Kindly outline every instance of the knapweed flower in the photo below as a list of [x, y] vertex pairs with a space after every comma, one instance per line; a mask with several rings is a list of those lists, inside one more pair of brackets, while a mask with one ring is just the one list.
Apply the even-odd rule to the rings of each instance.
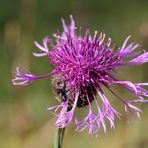
[[[76, 34], [77, 27], [76, 27], [72, 16], [70, 16], [71, 24], [68, 26], [66, 25], [64, 20], [62, 18], [62, 22], [64, 30], [62, 34], [58, 33], [54, 34], [55, 40], [53, 43], [51, 38], [45, 37], [43, 40], [43, 46], [36, 42], [35, 41], [35, 45], [39, 48], [41, 52], [37, 53], [33, 53], [34, 56], [39, 57], [47, 56], [49, 58], [49, 62], [53, 67], [53, 71], [47, 74], [40, 76], [34, 75], [25, 69], [26, 73], [21, 72], [17, 67], [16, 74], [16, 78], [12, 80], [14, 85], [18, 85], [20, 86], [29, 84], [36, 80], [52, 76], [53, 77], [53, 83], [57, 93], [59, 96], [60, 103], [59, 105], [48, 108], [50, 110], [54, 109], [57, 117], [56, 126], [59, 128], [63, 128], [67, 126], [73, 120], [77, 127], [77, 131], [82, 131], [87, 128], [89, 128], [89, 134], [92, 135], [99, 132], [101, 126], [106, 133], [107, 129], [107, 122], [109, 121], [111, 129], [115, 127], [115, 117], [121, 118], [121, 113], [119, 112], [113, 107], [111, 105], [103, 90], [106, 89], [123, 103], [126, 113], [133, 112], [138, 114], [142, 112], [139, 108], [134, 105], [134, 103], [144, 103], [148, 102], [144, 97], [148, 97], [148, 91], [143, 87], [148, 85], [148, 83], [134, 83], [130, 81], [126, 81], [118, 79], [114, 75], [117, 69], [122, 67], [129, 66], [134, 66], [141, 65], [148, 62], [148, 52], [145, 51], [135, 52], [136, 49], [139, 48], [139, 44], [132, 43], [128, 45], [127, 43], [130, 38], [130, 35], [126, 38], [122, 46], [118, 48], [111, 42], [111, 38], [105, 39], [105, 34], [101, 33], [100, 32], [100, 36], [96, 30], [93, 37], [91, 35], [89, 29], [86, 29], [86, 33], [83, 37], [81, 33], [82, 27], [79, 28], [78, 34]], [[119, 96], [111, 87], [111, 85], [117, 85], [125, 89], [134, 95], [137, 98], [132, 100], [125, 99]], [[88, 108], [88, 113], [86, 117], [81, 121], [77, 118], [75, 111], [78, 107], [83, 107]], [[95, 103], [97, 111], [92, 109], [92, 103]], [[101, 106], [99, 102], [102, 101]]]

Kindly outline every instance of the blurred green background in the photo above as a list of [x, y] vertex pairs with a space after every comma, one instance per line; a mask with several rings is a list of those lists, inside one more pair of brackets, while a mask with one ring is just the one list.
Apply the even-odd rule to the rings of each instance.
[[[75, 0], [0, 0], [0, 71], [1, 69], [0, 78], [0, 148], [53, 148], [54, 126], [55, 117], [46, 110], [47, 107], [54, 105], [58, 103], [55, 99], [54, 93], [49, 79], [44, 79], [24, 87], [18, 87], [12, 86], [11, 80], [14, 75], [15, 67], [20, 64], [25, 66], [35, 74], [46, 74], [50, 69], [46, 58], [36, 58], [32, 56], [32, 52], [37, 50], [33, 42], [36, 40], [41, 43], [43, 37], [50, 36], [58, 30], [62, 31], [60, 18], [63, 17], [69, 22], [69, 15], [73, 14], [75, 21], [76, 19], [77, 26], [82, 26], [85, 30], [88, 26], [93, 33], [96, 28], [99, 32], [103, 31], [107, 36], [112, 38], [115, 43], [120, 46], [122, 45], [123, 41], [129, 34], [132, 35], [132, 41], [140, 42], [142, 49], [148, 49], [148, 0]], [[79, 148], [83, 147], [88, 148], [148, 148], [148, 109], [146, 105], [141, 105], [140, 107], [143, 111], [143, 113], [140, 120], [134, 119], [128, 125], [123, 110], [123, 117], [122, 121], [116, 120], [116, 130], [108, 130], [108, 134], [105, 134], [101, 131], [98, 138], [88, 136], [88, 131], [80, 133], [75, 132], [75, 126], [72, 124], [67, 128], [64, 139], [63, 148]], [[148, 75], [147, 65], [146, 64], [142, 66], [131, 68], [126, 68], [121, 77], [122, 79], [129, 80], [136, 82], [148, 81], [147, 75]], [[115, 108], [121, 110], [121, 104], [118, 104], [118, 100], [114, 99], [113, 96], [108, 95], [109, 99]], [[116, 91], [124, 97], [131, 97], [127, 92], [116, 87]], [[83, 113], [83, 109], [79, 110], [80, 114]]]

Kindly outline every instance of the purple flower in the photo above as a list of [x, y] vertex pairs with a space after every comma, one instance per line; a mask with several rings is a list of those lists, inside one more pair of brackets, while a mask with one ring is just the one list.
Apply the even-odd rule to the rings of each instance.
[[[134, 83], [130, 81], [126, 81], [118, 79], [114, 75], [117, 69], [126, 66], [130, 66], [141, 65], [148, 62], [148, 52], [145, 51], [135, 52], [136, 49], [139, 48], [139, 44], [132, 43], [128, 45], [126, 44], [130, 38], [130, 36], [127, 37], [123, 44], [121, 48], [117, 48], [114, 44], [111, 44], [111, 39], [109, 38], [105, 40], [105, 34], [101, 33], [99, 36], [97, 31], [95, 31], [93, 38], [90, 34], [89, 28], [87, 29], [84, 38], [81, 34], [81, 27], [78, 34], [76, 34], [76, 29], [75, 23], [72, 16], [70, 16], [71, 24], [68, 26], [66, 25], [64, 20], [62, 18], [62, 22], [64, 30], [60, 36], [60, 33], [54, 34], [55, 39], [55, 43], [51, 42], [53, 41], [47, 37], [43, 39], [43, 46], [35, 42], [35, 45], [39, 48], [41, 52], [37, 53], [33, 53], [33, 55], [39, 57], [46, 56], [49, 58], [49, 62], [54, 68], [53, 72], [40, 76], [36, 76], [27, 71], [24, 73], [17, 68], [16, 73], [16, 78], [12, 80], [14, 85], [26, 85], [32, 83], [32, 82], [41, 78], [45, 78], [53, 75], [54, 77], [53, 83], [60, 100], [60, 104], [56, 106], [48, 108], [48, 110], [54, 109], [57, 117], [56, 126], [59, 128], [63, 128], [67, 126], [73, 120], [77, 127], [77, 131], [82, 131], [87, 128], [89, 128], [89, 135], [97, 134], [102, 126], [105, 133], [107, 130], [107, 120], [109, 121], [111, 129], [115, 127], [114, 121], [117, 116], [120, 120], [121, 115], [110, 103], [103, 91], [104, 87], [106, 89], [123, 103], [126, 113], [137, 113], [138, 117], [142, 111], [133, 104], [136, 103], [144, 103], [148, 102], [144, 97], [148, 97], [148, 91], [143, 87], [148, 85], [148, 83]], [[113, 84], [120, 86], [128, 91], [137, 98], [133, 100], [128, 100], [121, 97], [114, 91], [112, 90], [111, 85], [115, 85]], [[83, 107], [88, 107], [88, 114], [81, 122], [77, 117], [75, 112], [76, 108]], [[92, 105], [93, 101], [95, 103], [97, 111], [94, 112]], [[101, 106], [98, 102], [98, 99], [103, 102]]]

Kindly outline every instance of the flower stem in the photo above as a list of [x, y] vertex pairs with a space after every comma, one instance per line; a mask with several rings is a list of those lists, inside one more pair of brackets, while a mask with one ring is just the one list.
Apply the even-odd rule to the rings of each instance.
[[54, 144], [54, 148], [61, 148], [62, 147], [62, 143], [64, 134], [65, 128], [56, 128], [55, 133], [55, 139]]

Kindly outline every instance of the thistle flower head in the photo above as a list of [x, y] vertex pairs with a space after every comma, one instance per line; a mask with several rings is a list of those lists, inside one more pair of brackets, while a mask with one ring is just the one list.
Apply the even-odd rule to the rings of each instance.
[[[72, 16], [70, 16], [71, 24], [68, 26], [66, 25], [64, 20], [62, 18], [62, 22], [64, 30], [62, 34], [58, 33], [54, 34], [55, 40], [54, 44], [51, 39], [47, 37], [43, 39], [43, 46], [35, 42], [35, 45], [40, 49], [41, 53], [33, 53], [34, 56], [39, 57], [46, 56], [49, 58], [49, 62], [54, 68], [53, 72], [40, 76], [36, 76], [28, 72], [23, 74], [17, 67], [16, 78], [12, 80], [14, 85], [26, 85], [31, 83], [36, 80], [54, 75], [53, 83], [60, 100], [60, 104], [56, 106], [48, 108], [50, 110], [54, 108], [57, 116], [56, 126], [59, 128], [64, 128], [73, 120], [77, 127], [77, 130], [82, 131], [87, 128], [89, 128], [89, 134], [92, 135], [99, 132], [100, 127], [102, 126], [105, 133], [107, 131], [106, 124], [107, 120], [109, 121], [111, 129], [115, 127], [114, 121], [116, 117], [120, 118], [121, 114], [114, 108], [111, 105], [108, 99], [101, 88], [105, 88], [122, 102], [125, 108], [125, 112], [127, 113], [132, 110], [138, 114], [142, 111], [132, 103], [137, 102], [146, 103], [147, 101], [144, 97], [148, 97], [148, 91], [142, 87], [148, 85], [148, 83], [133, 83], [129, 81], [120, 80], [113, 75], [117, 69], [126, 66], [131, 66], [140, 65], [148, 62], [148, 52], [145, 51], [135, 52], [136, 49], [139, 48], [139, 44], [133, 43], [127, 44], [131, 36], [128, 36], [121, 47], [118, 47], [113, 44], [111, 38], [105, 39], [105, 34], [101, 33], [99, 35], [97, 31], [94, 32], [94, 36], [91, 36], [89, 29], [86, 29], [85, 35], [83, 37], [81, 33], [81, 27], [76, 35], [77, 28]], [[133, 100], [127, 100], [117, 95], [115, 91], [112, 90], [111, 85], [115, 85], [114, 84], [122, 87], [127, 90], [137, 98]], [[88, 115], [81, 121], [76, 117], [75, 110], [78, 107], [84, 107], [84, 106], [88, 108]], [[97, 109], [97, 113], [93, 111], [92, 103], [95, 103]], [[99, 98], [103, 103], [102, 107], [98, 102]]]

